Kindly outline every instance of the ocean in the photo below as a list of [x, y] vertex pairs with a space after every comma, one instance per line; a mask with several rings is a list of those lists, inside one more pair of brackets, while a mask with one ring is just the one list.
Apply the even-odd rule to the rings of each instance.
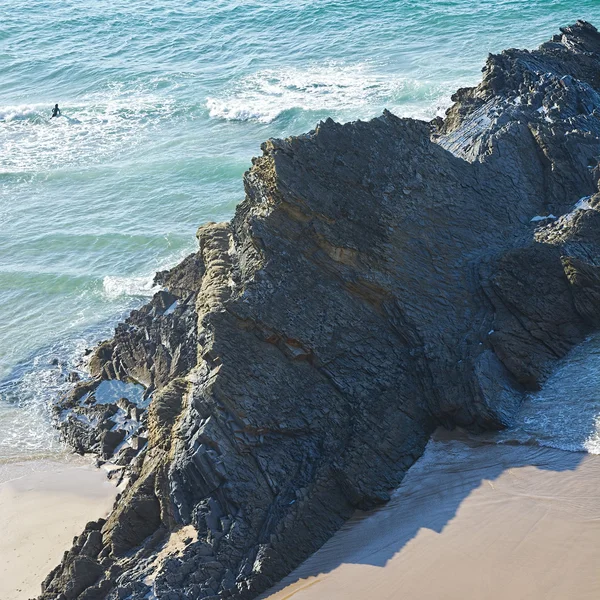
[[[387, 108], [398, 115], [427, 119], [443, 114], [455, 89], [477, 83], [487, 54], [509, 47], [534, 47], [579, 17], [600, 25], [600, 3], [596, 0], [290, 0], [218, 2], [214, 0], [141, 2], [137, 0], [5, 0], [0, 11], [0, 462], [59, 455], [64, 452], [51, 425], [48, 405], [68, 384], [64, 377], [78, 366], [85, 350], [109, 335], [118, 320], [153, 294], [153, 272], [173, 265], [195, 248], [195, 229], [204, 222], [228, 219], [243, 196], [242, 176], [263, 140], [306, 132], [328, 116], [340, 121], [372, 118]], [[549, 433], [550, 444], [600, 453], [597, 431], [587, 422], [581, 426], [589, 435], [558, 441]], [[591, 392], [588, 422], [600, 414], [600, 399]], [[600, 342], [589, 341], [590, 354], [593, 366]], [[49, 119], [55, 102], [61, 106], [62, 117]], [[590, 366], [594, 385], [597, 371]]]

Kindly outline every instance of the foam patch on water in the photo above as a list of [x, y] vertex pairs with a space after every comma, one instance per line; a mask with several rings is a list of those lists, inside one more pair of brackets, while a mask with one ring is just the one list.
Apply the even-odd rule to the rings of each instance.
[[270, 123], [287, 111], [298, 109], [306, 111], [326, 111], [335, 116], [341, 112], [352, 113], [352, 119], [373, 116], [381, 112], [382, 108], [388, 107], [405, 116], [424, 116], [431, 119], [448, 106], [450, 91], [441, 86], [433, 86], [427, 81], [398, 77], [378, 72], [369, 64], [346, 65], [337, 63], [322, 66], [314, 66], [304, 69], [292, 68], [263, 70], [243, 78], [221, 95], [207, 98], [206, 104], [211, 117], [236, 121], [250, 121]]
[[107, 276], [103, 278], [103, 290], [107, 298], [113, 300], [123, 296], [146, 297], [152, 297], [160, 288], [154, 284], [154, 275], [150, 276], [137, 276], [129, 277]]
[[522, 406], [511, 429], [499, 434], [501, 441], [531, 442], [563, 450], [587, 452], [591, 454], [600, 454], [600, 334], [595, 334], [565, 357], [558, 368], [546, 382], [540, 391], [529, 395]]
[[128, 297], [135, 297], [144, 298], [151, 297], [162, 288], [154, 284], [154, 279], [157, 272], [169, 270], [186, 258], [195, 249], [186, 247], [178, 252], [173, 254], [156, 264], [153, 271], [149, 274], [125, 276], [105, 276], [103, 280], [103, 293], [107, 299], [112, 300]]
[[15, 459], [45, 457], [64, 453], [64, 446], [60, 443], [57, 431], [52, 427], [50, 409], [51, 404], [72, 385], [66, 379], [66, 373], [82, 368], [80, 362], [87, 344], [84, 338], [73, 338], [56, 344], [41, 351], [36, 356], [17, 367], [11, 375], [0, 383], [0, 462]]
[[0, 173], [36, 172], [65, 167], [84, 167], [118, 156], [120, 152], [138, 145], [144, 138], [148, 129], [157, 126], [173, 114], [173, 101], [141, 90], [131, 91], [115, 88], [99, 94], [61, 103], [62, 116], [50, 119], [51, 105], [42, 104], [0, 107], [0, 146], [4, 148]]

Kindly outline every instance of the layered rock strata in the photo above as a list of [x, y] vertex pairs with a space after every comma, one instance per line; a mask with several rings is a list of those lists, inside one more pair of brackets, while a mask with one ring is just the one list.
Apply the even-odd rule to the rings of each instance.
[[[534, 51], [511, 50], [489, 57], [479, 87], [459, 90], [445, 119], [427, 123], [385, 114], [371, 121], [340, 125], [328, 119], [307, 135], [266, 142], [244, 178], [246, 196], [230, 223], [204, 225], [198, 232], [199, 250], [174, 269], [156, 276], [162, 288], [150, 303], [117, 327], [114, 338], [97, 348], [90, 362], [92, 381], [82, 383], [55, 409], [66, 435], [80, 451], [92, 449], [123, 466], [125, 488], [107, 521], [90, 524], [44, 583], [41, 599], [249, 599], [257, 596], [319, 547], [354, 511], [383, 503], [421, 453], [435, 426], [493, 429], [508, 426], [526, 391], [539, 388], [555, 362], [598, 325], [600, 290], [600, 196], [597, 191], [600, 150], [600, 33], [580, 21]], [[130, 400], [114, 405], [129, 417], [140, 408], [140, 431], [89, 399], [100, 382], [115, 380], [143, 384], [149, 408]], [[106, 432], [124, 431], [114, 448], [105, 443]]]

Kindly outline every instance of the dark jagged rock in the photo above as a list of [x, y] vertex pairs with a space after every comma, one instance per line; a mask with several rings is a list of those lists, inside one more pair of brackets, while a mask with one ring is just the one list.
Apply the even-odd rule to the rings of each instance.
[[[318, 548], [355, 510], [383, 503], [421, 452], [437, 424], [482, 430], [508, 426], [526, 390], [540, 387], [555, 362], [598, 325], [600, 290], [600, 195], [596, 195], [600, 149], [600, 35], [591, 25], [579, 22], [533, 52], [511, 50], [489, 58], [481, 85], [459, 91], [446, 119], [428, 123], [398, 118], [388, 112], [371, 121], [341, 125], [328, 120], [308, 135], [266, 142], [244, 179], [246, 195], [230, 224], [208, 224], [198, 231], [199, 251], [156, 279], [164, 287], [143, 310], [135, 311], [89, 359], [95, 382], [79, 384], [57, 411], [78, 410], [101, 379], [135, 380], [145, 385], [152, 400], [146, 413], [148, 442], [129, 464], [129, 483], [107, 522], [83, 534], [46, 582], [41, 598], [147, 598], [150, 591], [157, 600], [254, 598]], [[99, 452], [95, 435], [111, 417], [108, 413], [79, 435], [76, 419], [64, 426], [68, 438]]]
[[[123, 397], [113, 401], [109, 382], [97, 379], [79, 383], [53, 407], [57, 425], [65, 440], [75, 451], [82, 454], [92, 452], [97, 454], [104, 460], [109, 460], [119, 466], [128, 466], [144, 449], [146, 437], [146, 407], [144, 402], [140, 405]], [[124, 384], [119, 388], [130, 390], [134, 396], [141, 396], [141, 386], [133, 384]], [[126, 474], [120, 471], [121, 478]], [[108, 390], [102, 388], [109, 386]]]

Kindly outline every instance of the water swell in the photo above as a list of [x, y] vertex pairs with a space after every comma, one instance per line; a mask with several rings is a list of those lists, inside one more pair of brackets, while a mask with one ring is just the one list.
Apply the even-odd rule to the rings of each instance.
[[[132, 275], [107, 275], [102, 278], [86, 277], [79, 292], [81, 297], [76, 304], [85, 307], [100, 302], [103, 307], [100, 315], [83, 314], [75, 318], [75, 306], [67, 306], [72, 315], [72, 320], [68, 329], [57, 341], [35, 351], [6, 371], [6, 357], [0, 354], [0, 419], [0, 463], [61, 456], [66, 452], [52, 424], [51, 406], [72, 386], [73, 373], [82, 377], [86, 376], [86, 357], [89, 349], [102, 340], [110, 337], [115, 323], [126, 318], [130, 310], [144, 302], [159, 289], [154, 283], [154, 271], [150, 274]], [[156, 269], [167, 268], [180, 261], [188, 252], [187, 248], [171, 254], [169, 258], [157, 264]], [[90, 319], [99, 317], [101, 321], [90, 324]], [[35, 323], [28, 322], [26, 326], [35, 328]], [[37, 274], [43, 279], [47, 274]]]

